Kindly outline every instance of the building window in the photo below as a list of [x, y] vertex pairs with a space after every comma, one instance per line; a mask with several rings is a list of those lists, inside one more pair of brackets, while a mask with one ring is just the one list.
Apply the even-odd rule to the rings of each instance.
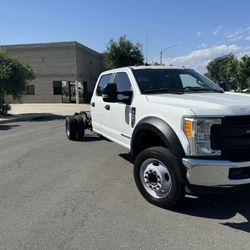
[[62, 95], [62, 81], [53, 81], [53, 94], [56, 95]]
[[33, 85], [27, 85], [26, 88], [26, 95], [35, 95], [35, 86]]

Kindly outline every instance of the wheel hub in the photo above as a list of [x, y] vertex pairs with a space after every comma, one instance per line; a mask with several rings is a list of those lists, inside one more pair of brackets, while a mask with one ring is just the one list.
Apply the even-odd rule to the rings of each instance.
[[171, 177], [167, 168], [164, 164], [156, 159], [149, 159], [145, 161], [144, 161], [141, 168], [141, 175], [140, 173], [142, 183], [144, 187], [149, 194], [155, 198], [162, 198], [166, 197], [169, 193], [171, 189], [172, 185], [172, 182]]
[[146, 184], [148, 184], [148, 185], [151, 189], [156, 190], [156, 189], [158, 190], [161, 186], [161, 180], [159, 176], [158, 177], [157, 172], [150, 169], [149, 171], [145, 172], [145, 176], [144, 176]]

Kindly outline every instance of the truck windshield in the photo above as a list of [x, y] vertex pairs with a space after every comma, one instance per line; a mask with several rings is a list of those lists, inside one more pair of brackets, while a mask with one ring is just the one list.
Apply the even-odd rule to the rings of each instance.
[[149, 68], [147, 69], [134, 69], [133, 72], [139, 87], [142, 94], [172, 93], [178, 94], [200, 92], [214, 92], [223, 93], [223, 90], [216, 84], [207, 78], [191, 69], [159, 69]]

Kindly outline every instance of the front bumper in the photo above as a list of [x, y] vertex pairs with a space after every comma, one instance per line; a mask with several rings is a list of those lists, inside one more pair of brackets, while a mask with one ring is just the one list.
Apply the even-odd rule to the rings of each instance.
[[[227, 161], [223, 160], [207, 160], [188, 158], [182, 158], [182, 162], [186, 168], [187, 172], [186, 176], [188, 181], [192, 185], [212, 187], [232, 187], [246, 184], [250, 184], [250, 176], [244, 174], [241, 179], [241, 174], [237, 175], [237, 171], [239, 172], [245, 172], [250, 170], [250, 161], [236, 162]], [[231, 177], [232, 172], [236, 173], [235, 177]]]

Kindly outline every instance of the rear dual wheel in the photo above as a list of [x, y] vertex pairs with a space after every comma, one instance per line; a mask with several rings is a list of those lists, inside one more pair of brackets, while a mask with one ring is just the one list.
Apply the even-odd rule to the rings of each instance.
[[85, 120], [83, 116], [79, 115], [75, 117], [75, 119], [77, 123], [77, 137], [80, 141], [81, 140], [84, 138], [85, 132]]
[[85, 132], [84, 121], [82, 116], [78, 115], [76, 116], [67, 116], [65, 121], [66, 135], [69, 140], [80, 140], [84, 138]]

